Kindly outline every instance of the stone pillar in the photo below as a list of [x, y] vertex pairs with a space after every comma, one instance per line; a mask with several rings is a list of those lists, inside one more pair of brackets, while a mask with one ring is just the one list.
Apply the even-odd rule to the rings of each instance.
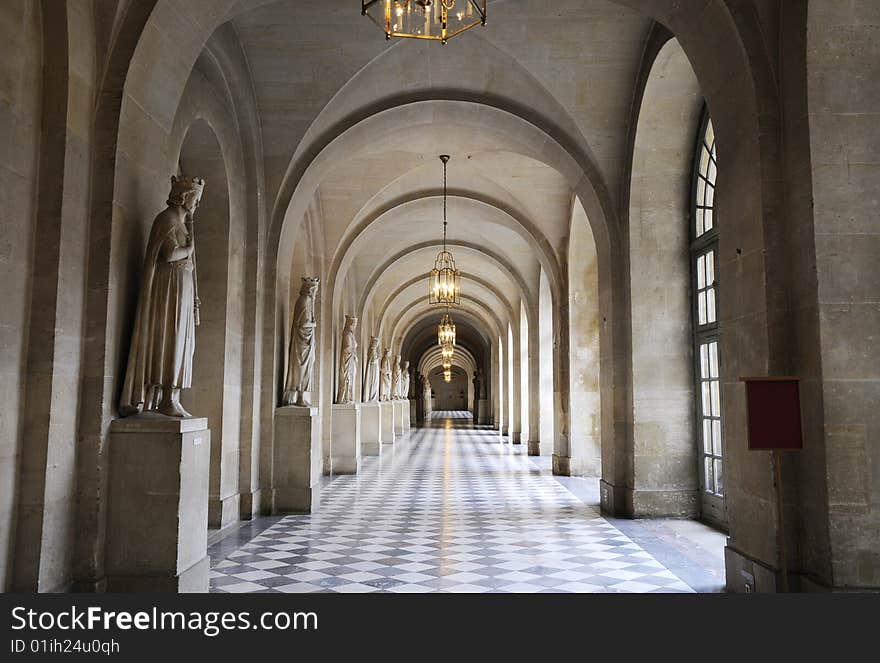
[[404, 417], [404, 406], [407, 405], [407, 415], [408, 413], [408, 404], [400, 400], [392, 400], [393, 410], [393, 424], [395, 436], [402, 436], [404, 433], [403, 421]]
[[106, 562], [107, 590], [111, 592], [207, 592], [209, 584], [209, 559], [207, 555], [208, 489], [210, 458], [210, 435], [206, 418], [177, 418], [151, 413], [147, 413], [113, 421], [110, 426]]
[[317, 510], [320, 490], [319, 482], [322, 470], [322, 452], [318, 417], [319, 407], [286, 406], [275, 409], [274, 424], [272, 494], [273, 513], [311, 513]]
[[[509, 435], [511, 444], [521, 444], [522, 383], [521, 358], [521, 343], [525, 339], [521, 339], [519, 315], [513, 327], [511, 350], [513, 362], [512, 372], [510, 378], [512, 380], [511, 411], [512, 417], [509, 417]], [[511, 394], [510, 389], [507, 394]]]
[[380, 405], [378, 402], [361, 403], [361, 455], [366, 456], [376, 456], [381, 455], [382, 443]]
[[409, 401], [409, 419], [406, 421], [407, 429], [411, 429], [413, 422], [418, 422], [417, 413], [417, 399], [413, 399]]
[[357, 403], [349, 404], [336, 404], [332, 406], [331, 473], [336, 474], [357, 474], [360, 468], [361, 452], [361, 404]]
[[381, 442], [384, 444], [393, 444], [395, 440], [394, 423], [394, 410], [392, 401], [384, 401], [380, 403], [380, 418]]

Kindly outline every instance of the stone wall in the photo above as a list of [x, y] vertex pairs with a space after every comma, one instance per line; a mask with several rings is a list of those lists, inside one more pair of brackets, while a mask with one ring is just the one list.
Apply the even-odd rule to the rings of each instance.
[[17, 475], [23, 421], [21, 417], [25, 383], [23, 374], [29, 317], [29, 299], [38, 186], [42, 71], [42, 31], [39, 5], [29, 0], [11, 0], [0, 5], [0, 34], [7, 57], [0, 59], [0, 126], [3, 130], [4, 149], [0, 152], [0, 199], [3, 231], [0, 240], [0, 280], [4, 284], [2, 313], [0, 317], [0, 346], [3, 350], [0, 360], [0, 587], [7, 590], [11, 568], [11, 557], [17, 520], [16, 505]]
[[818, 293], [818, 308], [826, 464], [828, 537], [830, 541], [831, 579], [834, 587], [880, 587], [880, 409], [880, 278], [880, 90], [880, 7], [875, 3], [842, 3], [810, 1], [806, 48], [811, 170], [802, 167], [797, 174], [811, 179], [813, 198], [813, 225]]

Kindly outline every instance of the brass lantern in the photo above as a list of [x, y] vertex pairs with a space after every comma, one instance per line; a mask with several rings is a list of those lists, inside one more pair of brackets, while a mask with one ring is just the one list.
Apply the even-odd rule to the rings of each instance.
[[444, 362], [451, 362], [454, 355], [454, 348], [450, 345], [445, 345], [441, 347], [441, 357]]
[[438, 344], [443, 347], [448, 346], [454, 346], [456, 342], [456, 328], [448, 312], [442, 317], [438, 327]]
[[362, 14], [368, 17], [383, 30], [387, 39], [394, 37], [403, 37], [438, 41], [444, 44], [451, 38], [478, 25], [486, 25], [486, 0], [362, 0]]
[[443, 377], [444, 381], [448, 383], [451, 382], [452, 376], [451, 369], [449, 370], [444, 370], [443, 373]]
[[443, 305], [447, 306], [460, 304], [460, 272], [457, 268], [452, 254], [447, 249], [446, 241], [447, 233], [447, 164], [450, 155], [439, 155], [443, 165], [443, 248], [436, 258], [429, 282], [429, 304], [434, 305]]

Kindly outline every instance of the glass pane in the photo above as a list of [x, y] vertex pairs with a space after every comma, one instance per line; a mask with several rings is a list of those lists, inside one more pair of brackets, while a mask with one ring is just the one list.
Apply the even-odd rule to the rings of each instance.
[[697, 260], [697, 286], [700, 291], [706, 286], [705, 275], [705, 256], [699, 256]]
[[698, 323], [701, 325], [706, 324], [706, 293], [701, 291], [698, 295]]
[[712, 420], [712, 433], [714, 448], [713, 454], [720, 457], [722, 455], [721, 446], [721, 420]]
[[711, 250], [706, 253], [706, 285], [713, 285], [715, 281], [714, 264], [714, 251]]
[[716, 483], [716, 488], [715, 492], [718, 494], [723, 494], [723, 484], [722, 461], [719, 459], [714, 461], [714, 471]]
[[715, 380], [711, 380], [711, 406], [712, 404], [711, 412], [712, 416], [721, 417], [720, 404], [720, 390], [719, 381]]
[[714, 207], [714, 187], [710, 185], [706, 187], [706, 194], [705, 203], [704, 203], [706, 207]]
[[708, 382], [701, 383], [702, 393], [702, 411], [705, 415], [709, 415], [711, 413], [710, 394], [710, 383]]
[[709, 183], [714, 184], [717, 175], [715, 163], [711, 159], [708, 165], [707, 179]]
[[697, 238], [704, 233], [703, 209], [699, 208], [696, 211], [696, 227], [695, 231]]
[[703, 205], [706, 186], [705, 180], [699, 177], [697, 178], [697, 182], [696, 205]]
[[708, 377], [717, 378], [719, 377], [718, 366], [718, 346], [717, 342], [713, 342], [708, 345], [709, 366], [710, 370]]
[[715, 300], [715, 293], [714, 288], [710, 288], [706, 291], [707, 305], [707, 323], [713, 323], [716, 321]]
[[710, 155], [706, 147], [704, 145], [701, 151], [699, 173], [705, 177], [707, 173], [710, 160]]
[[710, 419], [703, 419], [703, 438], [704, 454], [711, 454], [713, 447], [713, 421]]
[[703, 343], [700, 347], [700, 359], [701, 377], [705, 379], [710, 377], [710, 365], [709, 346]]
[[714, 492], [713, 469], [713, 462], [711, 458], [707, 457], [704, 460], [704, 485], [706, 490], [710, 492]]
[[704, 212], [704, 224], [703, 222], [704, 232], [709, 231], [713, 226], [713, 213], [712, 209], [707, 208]]
[[714, 128], [713, 124], [710, 119], [707, 123], [706, 133], [705, 138], [705, 142], [713, 147], [714, 152], [714, 145], [715, 141]]

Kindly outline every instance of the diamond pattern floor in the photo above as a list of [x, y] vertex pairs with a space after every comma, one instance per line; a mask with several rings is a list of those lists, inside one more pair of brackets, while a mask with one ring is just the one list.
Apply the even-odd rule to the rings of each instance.
[[212, 562], [211, 592], [357, 592], [377, 592], [496, 592], [519, 593], [558, 592], [692, 592], [691, 588], [639, 546], [529, 460], [522, 448], [499, 444], [497, 432], [469, 428], [470, 421], [460, 413], [435, 413], [433, 428], [415, 429], [402, 441], [384, 446], [382, 457], [365, 458], [360, 475], [337, 477], [323, 487], [319, 513], [285, 517], [224, 559]]

